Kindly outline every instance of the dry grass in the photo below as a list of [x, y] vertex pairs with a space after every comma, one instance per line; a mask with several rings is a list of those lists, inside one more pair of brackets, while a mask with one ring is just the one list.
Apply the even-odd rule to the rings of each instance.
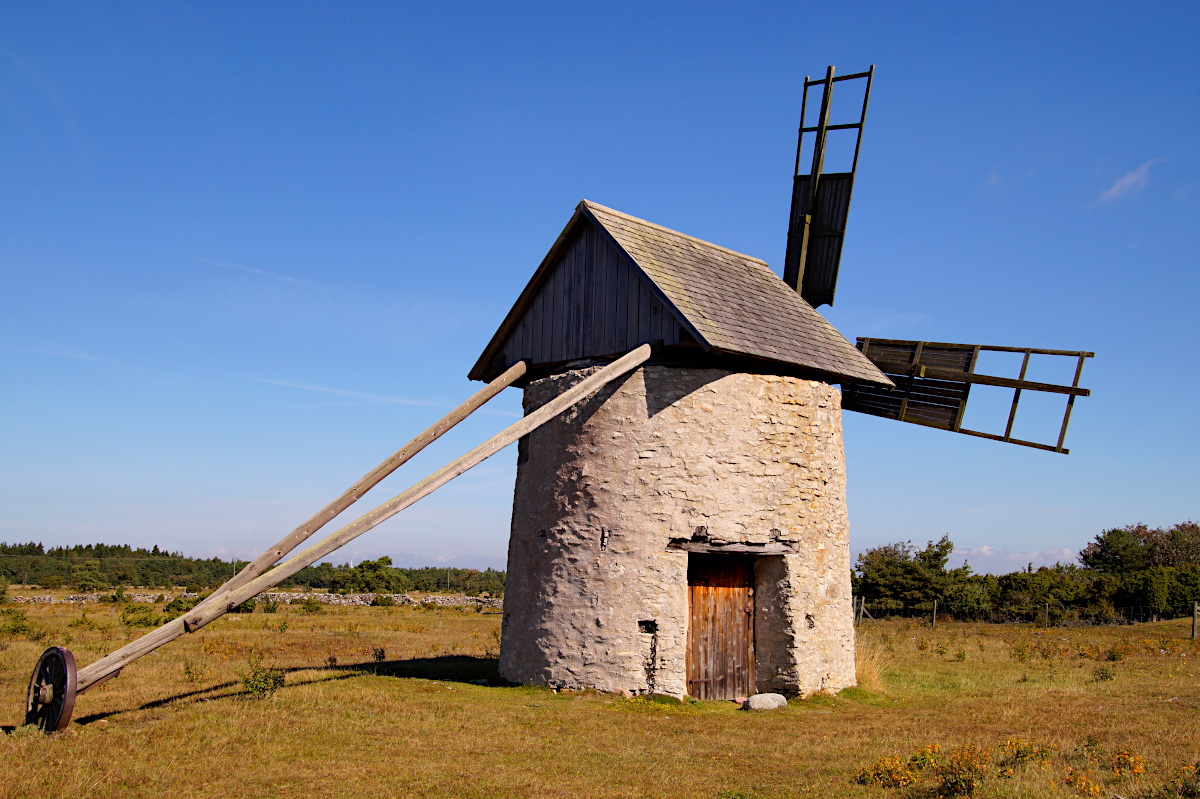
[[[658, 704], [599, 694], [477, 684], [494, 677], [499, 616], [405, 608], [330, 608], [310, 616], [294, 608], [224, 619], [130, 666], [121, 677], [80, 697], [69, 732], [49, 738], [15, 729], [29, 670], [45, 645], [67, 643], [83, 665], [145, 630], [122, 625], [118, 608], [91, 606], [83, 623], [78, 607], [28, 607], [29, 618], [46, 630], [43, 641], [0, 637], [0, 720], [10, 733], [0, 738], [0, 796], [352, 797], [764, 797], [827, 796], [910, 797], [935, 795], [956, 749], [975, 759], [988, 749], [978, 796], [1074, 796], [1100, 785], [1104, 795], [1150, 796], [1200, 756], [1199, 652], [1182, 622], [1071, 631], [951, 624], [934, 631], [901, 621], [861, 628], [859, 659], [864, 687], [793, 703], [780, 712], [740, 713], [729, 703]], [[912, 783], [893, 790], [856, 783], [859, 770], [893, 754], [902, 767], [915, 769]], [[284, 670], [287, 683], [270, 698], [250, 699], [240, 679], [260, 653], [262, 666]], [[909, 766], [913, 751], [937, 744], [944, 765]], [[1114, 680], [1096, 680], [1099, 667], [1113, 669]]]

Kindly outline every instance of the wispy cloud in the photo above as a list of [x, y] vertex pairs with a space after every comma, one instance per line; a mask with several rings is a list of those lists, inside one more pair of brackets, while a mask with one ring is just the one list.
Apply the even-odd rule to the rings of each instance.
[[1077, 559], [1077, 551], [1066, 547], [1055, 547], [1039, 551], [1017, 551], [999, 550], [987, 545], [968, 549], [955, 549], [951, 557], [951, 566], [957, 565], [961, 559], [967, 561], [975, 572], [1001, 574], [1023, 569], [1030, 564], [1035, 568], [1062, 563], [1066, 564], [1075, 563]]
[[79, 350], [42, 347], [28, 348], [4, 346], [10, 351], [87, 361], [129, 368], [137, 368], [149, 364], [261, 384], [344, 397], [376, 403], [389, 403], [429, 407], [443, 407], [445, 403], [428, 400], [389, 396], [293, 381], [251, 376], [217, 369], [140, 356], [131, 356], [127, 361], [94, 355]]
[[1026, 180], [1034, 175], [1032, 169], [1014, 177], [1009, 177], [1002, 174], [998, 168], [993, 168], [984, 182], [984, 186], [988, 188], [1014, 187], [1020, 185]]
[[1136, 169], [1129, 172], [1118, 180], [1097, 198], [1096, 203], [1110, 203], [1145, 187], [1147, 183], [1147, 178], [1150, 167], [1162, 159], [1155, 158], [1144, 163]]
[[253, 267], [237, 264], [217, 261], [204, 258], [196, 258], [197, 262], [226, 269], [234, 270], [266, 277], [299, 286], [311, 288], [320, 288], [315, 284], [306, 280], [278, 274]]

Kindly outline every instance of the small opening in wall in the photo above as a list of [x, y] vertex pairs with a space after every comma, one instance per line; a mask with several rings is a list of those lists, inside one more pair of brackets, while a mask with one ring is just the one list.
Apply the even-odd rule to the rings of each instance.
[[610, 535], [610, 531], [606, 528], [601, 528], [600, 541], [600, 548], [602, 551], [607, 549], [609, 541]]
[[806, 625], [809, 630], [815, 628], [815, 622], [811, 614], [805, 614]]
[[638, 625], [639, 631], [642, 633], [652, 634], [657, 633], [657, 624], [656, 620], [639, 620]]

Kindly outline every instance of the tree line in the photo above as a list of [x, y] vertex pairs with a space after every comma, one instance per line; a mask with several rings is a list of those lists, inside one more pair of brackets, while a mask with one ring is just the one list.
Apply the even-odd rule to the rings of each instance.
[[[216, 588], [246, 565], [247, 561], [191, 558], [179, 553], [117, 545], [95, 544], [47, 549], [40, 543], [11, 544], [0, 542], [0, 584], [28, 585], [46, 589], [71, 588], [84, 592], [93, 592], [125, 586], [144, 586], [164, 589], [181, 586], [197, 592]], [[505, 572], [491, 569], [482, 570], [448, 567], [403, 568], [393, 566], [390, 558], [385, 557], [372, 561], [364, 561], [354, 566], [323, 563], [307, 567], [279, 585], [280, 589], [325, 589], [338, 593], [391, 593], [448, 591], [477, 596], [484, 593], [494, 596], [503, 595]]]
[[1041, 618], [1048, 605], [1052, 616], [1119, 616], [1121, 608], [1136, 608], [1159, 617], [1191, 616], [1194, 601], [1200, 601], [1200, 525], [1188, 520], [1164, 529], [1140, 524], [1105, 530], [1079, 552], [1078, 563], [1059, 564], [1000, 575], [975, 575], [967, 564], [955, 569], [945, 568], [954, 547], [948, 535], [919, 549], [910, 542], [895, 543], [870, 549], [859, 555], [852, 576], [855, 595], [866, 598], [868, 611], [907, 614], [927, 611], [937, 599], [939, 609], [960, 618], [983, 619]]

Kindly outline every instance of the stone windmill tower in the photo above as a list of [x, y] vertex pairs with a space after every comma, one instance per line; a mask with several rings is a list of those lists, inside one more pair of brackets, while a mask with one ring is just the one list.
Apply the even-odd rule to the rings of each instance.
[[[512, 681], [722, 699], [765, 691], [806, 694], [855, 684], [854, 641], [841, 410], [847, 408], [961, 432], [966, 395], [975, 382], [1080, 396], [1082, 388], [1055, 386], [1018, 380], [974, 374], [980, 346], [861, 340], [856, 349], [813, 308], [832, 301], [854, 173], [823, 173], [825, 137], [833, 129], [862, 131], [872, 72], [835, 78], [831, 66], [824, 80], [804, 82], [824, 89], [818, 125], [800, 130], [818, 134], [811, 172], [795, 176], [785, 280], [759, 260], [584, 200], [577, 208], [473, 368], [469, 377], [488, 381], [519, 360], [529, 365], [524, 381], [526, 414], [543, 405], [621, 354], [648, 342], [654, 349], [651, 361], [520, 440], [505, 597], [500, 672]], [[867, 80], [859, 122], [830, 126], [829, 107], [835, 81]], [[1020, 349], [1026, 356], [1064, 352]]]

